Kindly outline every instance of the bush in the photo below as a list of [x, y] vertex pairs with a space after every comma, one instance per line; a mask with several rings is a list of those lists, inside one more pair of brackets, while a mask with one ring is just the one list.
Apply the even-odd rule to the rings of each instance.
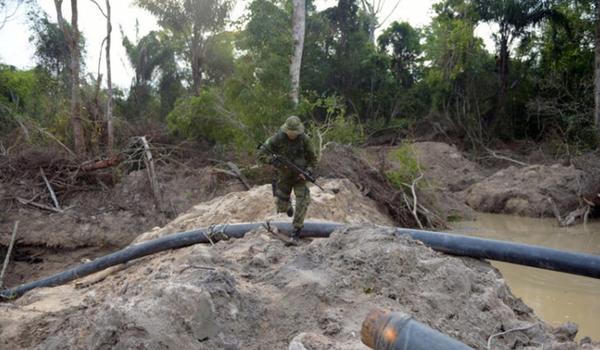
[[327, 143], [328, 142], [336, 142], [342, 144], [346, 144], [355, 145], [361, 143], [365, 140], [365, 134], [363, 126], [356, 117], [347, 115], [344, 100], [338, 96], [335, 95], [324, 98], [317, 98], [314, 102], [306, 101], [304, 107], [305, 113], [310, 113], [314, 111], [324, 112], [325, 115], [323, 124], [313, 120], [309, 125], [310, 133], [314, 135], [313, 139], [322, 137], [322, 140], [315, 140], [315, 142]]
[[386, 176], [390, 182], [396, 189], [401, 190], [404, 188], [404, 184], [410, 184], [418, 177], [421, 172], [420, 165], [416, 157], [415, 149], [410, 145], [406, 144], [392, 151], [388, 156], [392, 162], [398, 163], [400, 169], [386, 172]]
[[223, 107], [222, 102], [222, 98], [218, 91], [214, 89], [204, 89], [199, 96], [182, 98], [178, 99], [174, 108], [167, 116], [168, 127], [171, 131], [182, 136], [200, 141], [206, 141], [212, 144], [230, 145], [234, 142], [242, 126]]

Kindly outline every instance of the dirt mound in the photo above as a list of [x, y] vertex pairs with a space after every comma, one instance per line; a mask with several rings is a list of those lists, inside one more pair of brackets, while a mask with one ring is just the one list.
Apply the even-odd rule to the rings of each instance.
[[451, 219], [468, 219], [474, 217], [472, 209], [465, 204], [465, 197], [462, 191], [484, 178], [483, 170], [475, 163], [467, 159], [455, 146], [439, 142], [419, 142], [412, 145], [416, 152], [417, 158], [422, 169], [428, 185], [427, 187], [429, 195], [433, 197], [437, 206], [446, 218]]
[[[461, 191], [484, 178], [482, 169], [475, 163], [469, 160], [454, 146], [440, 142], [418, 142], [409, 145], [425, 178], [420, 182], [419, 191], [419, 200], [424, 202], [427, 206], [436, 211], [446, 220], [467, 219], [474, 217], [474, 211], [466, 205], [464, 195]], [[370, 147], [367, 151], [367, 154], [373, 164], [378, 164], [385, 172], [402, 170], [403, 165], [394, 156], [394, 152], [400, 147]]]
[[[197, 205], [164, 227], [152, 231], [140, 236], [136, 241], [153, 239], [170, 233], [190, 230], [217, 224], [252, 222], [267, 220], [292, 221], [285, 213], [276, 214], [272, 193], [271, 185], [263, 185], [244, 192], [234, 192]], [[311, 192], [311, 202], [307, 214], [307, 219], [316, 220], [326, 220], [352, 224], [365, 223], [372, 223], [382, 225], [394, 225], [391, 219], [377, 210], [376, 205], [372, 200], [364, 197], [353, 183], [346, 179], [318, 179], [325, 192], [313, 185], [309, 185]]]
[[[62, 213], [54, 213], [26, 207], [20, 207], [16, 210], [7, 211], [4, 222], [0, 222], [0, 245], [8, 245], [13, 222], [20, 219], [19, 240], [20, 245], [72, 249], [84, 247], [121, 247], [127, 245], [142, 231], [148, 230], [155, 226], [166, 224], [170, 220], [155, 207], [145, 170], [133, 172], [123, 177], [115, 187], [77, 193], [66, 198], [61, 204], [66, 210]], [[194, 204], [231, 191], [242, 190], [242, 186], [224, 175], [213, 171], [210, 166], [196, 171], [185, 171], [163, 168], [159, 168], [158, 173], [159, 181], [164, 192], [164, 199], [175, 212], [184, 212]]]
[[550, 217], [554, 215], [553, 208], [548, 199], [552, 199], [561, 212], [567, 212], [578, 206], [581, 192], [585, 177], [585, 173], [575, 168], [557, 164], [552, 166], [536, 165], [519, 168], [512, 166], [502, 170], [472, 186], [466, 192], [466, 199], [468, 204], [477, 211], [495, 213], [503, 213], [537, 217]]
[[[115, 187], [75, 193], [66, 198], [61, 198], [61, 204], [66, 210], [62, 213], [55, 213], [19, 205], [15, 207], [14, 202], [9, 200], [0, 203], [0, 248], [0, 259], [4, 258], [2, 246], [8, 246], [13, 228], [14, 221], [19, 220], [18, 240], [13, 253], [14, 261], [10, 264], [4, 284], [12, 286], [49, 275], [80, 262], [84, 258], [92, 259], [128, 245], [142, 232], [169, 222], [167, 216], [155, 207], [145, 171], [135, 171], [123, 177]], [[207, 200], [231, 191], [240, 191], [244, 188], [235, 180], [208, 167], [197, 170], [187, 170], [159, 167], [157, 171], [159, 180], [164, 191], [164, 199], [175, 212], [184, 212], [196, 203]]]
[[417, 158], [423, 170], [428, 181], [433, 185], [443, 191], [455, 193], [466, 189], [484, 178], [483, 171], [477, 164], [467, 159], [455, 146], [439, 142], [419, 142], [412, 145], [416, 152]]
[[384, 169], [379, 169], [369, 164], [362, 155], [358, 154], [356, 150], [350, 146], [346, 146], [335, 143], [329, 143], [324, 147], [317, 171], [318, 175], [330, 178], [345, 178], [356, 184], [364, 195], [374, 200], [381, 211], [389, 215], [397, 225], [405, 227], [417, 227], [417, 224], [409, 209], [405, 206], [397, 196], [398, 192], [389, 182], [384, 173]]
[[498, 272], [486, 262], [465, 258], [457, 258], [438, 253], [409, 238], [390, 236], [386, 229], [359, 226], [335, 232], [331, 238], [306, 242], [297, 248], [287, 248], [260, 228], [243, 239], [224, 241], [212, 246], [198, 245], [145, 258], [98, 284], [83, 290], [77, 290], [70, 286], [33, 291], [13, 304], [0, 304], [0, 342], [5, 348], [169, 349], [302, 349], [301, 344], [311, 344], [313, 349], [367, 349], [360, 343], [359, 334], [361, 322], [372, 307], [381, 307], [409, 313], [419, 320], [477, 349], [486, 349], [489, 336], [514, 328], [528, 328], [522, 331], [513, 331], [492, 340], [493, 349], [523, 349], [543, 346], [547, 349], [576, 349], [571, 326], [554, 329], [537, 318], [527, 306], [513, 296]]

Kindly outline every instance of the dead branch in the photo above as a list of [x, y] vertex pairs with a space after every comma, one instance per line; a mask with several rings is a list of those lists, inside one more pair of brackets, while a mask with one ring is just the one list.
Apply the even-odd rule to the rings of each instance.
[[81, 165], [80, 166], [81, 171], [88, 172], [97, 170], [114, 166], [119, 164], [123, 162], [124, 158], [122, 155], [118, 155], [109, 158], [90, 163], [85, 163]]
[[588, 205], [583, 205], [585, 206], [581, 206], [574, 210], [569, 213], [565, 218], [562, 226], [570, 226], [574, 224], [576, 220], [580, 217], [585, 218], [586, 212], [589, 212], [590, 208]]
[[61, 210], [36, 202], [19, 197], [16, 197], [16, 200], [20, 203], [24, 205], [28, 205], [41, 209], [58, 213], [63, 213], [63, 210]]
[[248, 181], [242, 173], [240, 169], [235, 163], [231, 162], [227, 162], [226, 164], [229, 168], [235, 175], [246, 188], [248, 190], [250, 190], [251, 186], [250, 186]]
[[54, 136], [54, 135], [40, 127], [36, 127], [38, 131], [46, 135], [52, 139], [56, 142], [71, 155], [71, 156], [76, 157], [76, 154], [63, 143]]
[[552, 210], [559, 224], [559, 225], [563, 226], [563, 220], [560, 214], [560, 212], [557, 206], [551, 197], [547, 197], [547, 201], [548, 201], [552, 208]]
[[61, 208], [55, 193], [46, 176], [42, 168], [40, 166], [40, 173], [42, 177], [51, 196], [53, 202], [56, 209], [60, 211], [62, 209]]
[[408, 201], [405, 194], [403, 192], [403, 196], [408, 208], [409, 208], [419, 227], [419, 228], [423, 229], [424, 228], [418, 216], [418, 203], [416, 191], [416, 184], [424, 177], [423, 173], [422, 173], [415, 179], [414, 179], [411, 185], [405, 184], [407, 183], [401, 183], [405, 186], [411, 189], [411, 191], [413, 199], [413, 205], [411, 206]]
[[86, 277], [75, 283], [75, 288], [79, 289], [82, 288], [88, 287], [92, 285], [102, 281], [112, 274], [125, 269], [127, 267], [127, 263], [113, 266], [106, 269], [98, 272]]
[[525, 163], [511, 158], [506, 156], [500, 155], [494, 151], [486, 147], [485, 150], [493, 157], [497, 159], [505, 160], [519, 165], [522, 166], [529, 166], [530, 164]]
[[553, 212], [560, 226], [564, 227], [573, 225], [576, 222], [577, 218], [582, 217], [584, 224], [586, 223], [592, 206], [588, 202], [584, 200], [584, 203], [576, 209], [567, 214], [568, 215], [564, 218], [560, 215], [560, 211], [555, 203], [549, 196], [546, 200], [550, 203]]
[[487, 345], [487, 349], [490, 350], [491, 348], [491, 343], [494, 338], [513, 332], [520, 331], [524, 331], [532, 328], [538, 325], [539, 325], [539, 323], [535, 323], [533, 324], [528, 326], [510, 329], [509, 330], [498, 333], [491, 335], [488, 339]]
[[145, 136], [143, 136], [138, 138], [142, 143], [145, 155], [144, 159], [144, 163], [147, 171], [148, 177], [157, 208], [161, 211], [163, 211], [163, 203], [158, 181], [156, 175], [153, 157], [150, 147], [147, 140]]
[[0, 289], [4, 288], [3, 287], [3, 283], [4, 277], [10, 258], [15, 241], [19, 224], [19, 221], [16, 221], [14, 225], [10, 243], [8, 249], [0, 276]]

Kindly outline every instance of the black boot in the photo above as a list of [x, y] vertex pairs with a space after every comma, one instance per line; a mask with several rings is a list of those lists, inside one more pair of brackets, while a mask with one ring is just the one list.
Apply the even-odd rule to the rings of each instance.
[[292, 206], [290, 204], [290, 206], [287, 210], [286, 212], [288, 217], [293, 217], [294, 213], [294, 210]]
[[299, 242], [300, 237], [300, 233], [302, 229], [303, 228], [295, 228], [292, 233], [291, 235], [291, 239], [294, 244], [298, 244]]

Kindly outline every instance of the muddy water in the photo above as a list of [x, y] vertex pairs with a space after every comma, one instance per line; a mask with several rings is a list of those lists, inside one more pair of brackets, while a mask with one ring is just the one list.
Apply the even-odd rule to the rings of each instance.
[[[523, 299], [526, 304], [533, 308], [538, 316], [550, 323], [556, 325], [569, 321], [577, 323], [579, 327], [578, 340], [584, 336], [590, 336], [594, 339], [600, 339], [600, 280], [500, 262], [492, 262], [502, 273], [514, 294]], [[467, 235], [545, 246], [565, 250], [589, 253], [600, 255], [600, 222], [568, 228], [561, 228], [556, 225], [556, 221], [549, 219], [537, 219], [500, 215], [480, 214], [477, 221], [453, 223], [455, 232]]]

